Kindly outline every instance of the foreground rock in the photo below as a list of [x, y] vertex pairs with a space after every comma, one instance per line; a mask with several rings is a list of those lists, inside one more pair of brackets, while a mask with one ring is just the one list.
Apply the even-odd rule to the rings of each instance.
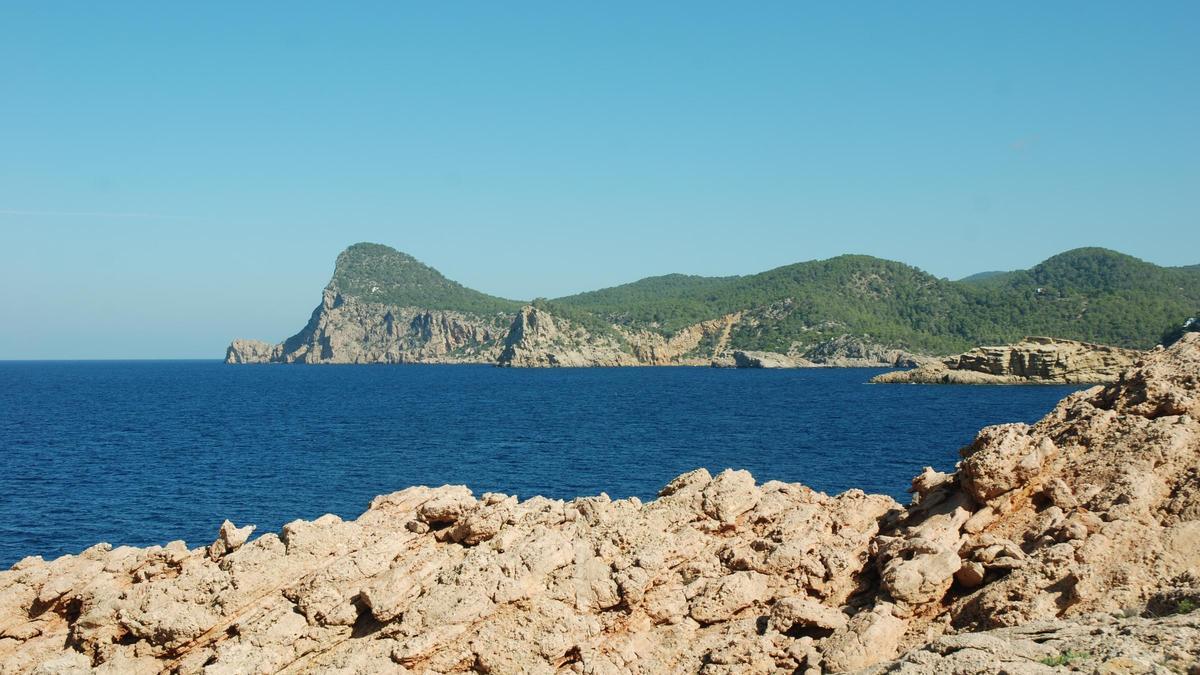
[[746, 471], [692, 472], [673, 480], [651, 503], [595, 497], [566, 501], [487, 494], [477, 498], [464, 487], [414, 488], [376, 498], [356, 521], [327, 516], [248, 540], [250, 530], [226, 522], [211, 546], [188, 549], [182, 542], [143, 549], [103, 545], [49, 562], [30, 557], [0, 575], [0, 672], [382, 672], [589, 673], [1048, 672], [1055, 664], [1078, 665], [1096, 673], [1198, 672], [1200, 581], [1200, 335], [1192, 335], [1167, 350], [1156, 350], [1114, 384], [1072, 394], [1036, 425], [1008, 424], [982, 429], [953, 475], [929, 469], [914, 479], [912, 505], [854, 491], [831, 497], [791, 483], [756, 483]]
[[1103, 675], [1142, 673], [1200, 673], [1200, 611], [1161, 617], [1126, 617], [1109, 614], [1090, 615], [1068, 620], [1040, 621], [1021, 626], [981, 632], [945, 635], [905, 654], [898, 659], [865, 670], [868, 674], [1017, 673], [1044, 674], [1060, 673], [1066, 670]]
[[1017, 384], [1040, 383], [1048, 384], [1101, 383], [1114, 382], [1141, 357], [1141, 352], [1116, 347], [1045, 337], [1028, 337], [1016, 344], [992, 347], [978, 347], [963, 354], [940, 361], [927, 362], [913, 370], [881, 374], [870, 380], [875, 383], [968, 384]]

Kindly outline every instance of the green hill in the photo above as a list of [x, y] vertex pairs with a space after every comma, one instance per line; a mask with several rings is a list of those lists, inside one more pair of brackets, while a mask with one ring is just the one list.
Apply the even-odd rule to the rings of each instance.
[[[669, 274], [590, 292], [539, 302], [543, 308], [593, 328], [613, 326], [672, 334], [691, 324], [739, 312], [744, 315], [731, 334], [731, 347], [784, 351], [794, 344], [807, 345], [844, 334], [868, 335], [878, 342], [919, 351], [947, 354], [981, 344], [1013, 341], [1032, 333], [1140, 348], [1155, 345], [1164, 332], [1193, 314], [1200, 305], [1200, 268], [1164, 268], [1108, 249], [1082, 248], [1056, 255], [1028, 270], [975, 275], [959, 281], [940, 279], [906, 264], [860, 255], [846, 255], [824, 260], [798, 263], [747, 276], [711, 277]], [[340, 255], [330, 288], [349, 296], [389, 304], [487, 314], [515, 312], [521, 304], [468, 289], [407, 255], [377, 244], [355, 244]]]
[[960, 282], [969, 283], [979, 283], [998, 280], [1000, 278], [1011, 273], [1010, 272], [1004, 271], [986, 271], [970, 275], [959, 280]]
[[1014, 272], [992, 283], [978, 285], [969, 292], [977, 325], [976, 337], [998, 336], [1011, 339], [1019, 332], [1052, 335], [1144, 349], [1155, 344], [1165, 328], [1190, 316], [1200, 299], [1200, 275], [1192, 270], [1161, 267], [1118, 252], [1099, 248], [1080, 248], [1054, 256], [1029, 270]]
[[751, 312], [753, 321], [739, 323], [733, 335], [734, 347], [784, 350], [794, 342], [810, 343], [842, 333], [865, 334], [892, 345], [936, 352], [949, 352], [984, 343], [1013, 341], [1027, 334], [1042, 334], [1142, 348], [1155, 344], [1165, 328], [1189, 316], [1200, 297], [1200, 276], [1195, 269], [1163, 268], [1108, 249], [1082, 248], [1059, 254], [1028, 270], [979, 275], [955, 282], [940, 279], [907, 265], [865, 256], [847, 255], [827, 260], [798, 263], [750, 276], [713, 278], [672, 275], [559, 299], [555, 302], [599, 313], [615, 323], [670, 333], [689, 324], [738, 311]]
[[517, 311], [523, 303], [491, 296], [466, 287], [445, 277], [435, 269], [420, 262], [411, 256], [384, 245], [368, 243], [358, 243], [349, 247], [338, 256], [329, 289], [348, 297], [397, 306], [419, 307], [425, 309], [460, 311], [479, 314], [511, 313]]

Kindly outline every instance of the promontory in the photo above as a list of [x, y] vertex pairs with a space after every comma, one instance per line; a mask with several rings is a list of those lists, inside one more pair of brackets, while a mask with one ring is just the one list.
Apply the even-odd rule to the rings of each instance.
[[1076, 249], [1053, 257], [1030, 269], [949, 282], [898, 262], [856, 255], [799, 263], [748, 276], [704, 277], [673, 274], [551, 300], [514, 301], [490, 295], [463, 286], [408, 255], [380, 244], [353, 244], [337, 257], [333, 275], [306, 326], [282, 343], [235, 339], [225, 352], [228, 363], [483, 363], [515, 366], [721, 365], [749, 367], [846, 366], [917, 366], [983, 344], [1008, 344], [1030, 334], [1143, 350], [1156, 345], [1164, 333], [1200, 309], [1200, 268], [1166, 268], [1105, 249]]

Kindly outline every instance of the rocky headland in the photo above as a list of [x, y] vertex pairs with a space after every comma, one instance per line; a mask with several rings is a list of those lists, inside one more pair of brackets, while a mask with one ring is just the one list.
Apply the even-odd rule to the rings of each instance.
[[[1067, 339], [1083, 337], [1145, 350], [1165, 339], [1163, 329], [1176, 326], [1200, 304], [1200, 271], [1189, 268], [1163, 268], [1104, 249], [1079, 249], [1053, 257], [1033, 269], [952, 282], [896, 262], [852, 255], [789, 265], [749, 276], [704, 277], [673, 274], [551, 300], [514, 301], [471, 290], [406, 254], [383, 245], [364, 243], [351, 245], [337, 257], [334, 272], [306, 326], [280, 343], [236, 339], [226, 348], [225, 360], [230, 364], [478, 363], [525, 367], [688, 365], [730, 367], [917, 367], [977, 344], [1004, 344], [1032, 328]], [[975, 376], [1024, 377], [990, 365], [946, 364], [947, 376], [935, 363], [915, 377], [956, 381]]]
[[[51, 561], [28, 557], [0, 576], [0, 672], [225, 673], [259, 672], [692, 673], [1048, 673], [1062, 667], [1094, 673], [1200, 673], [1200, 449], [1200, 334], [1191, 334], [1172, 347], [1149, 352], [1115, 382], [1070, 395], [1037, 424], [1005, 424], [982, 429], [952, 474], [928, 469], [913, 480], [910, 505], [853, 490], [832, 497], [797, 484], [757, 482], [745, 471], [692, 471], [671, 481], [653, 501], [591, 497], [567, 501], [489, 493], [476, 497], [466, 487], [412, 488], [376, 498], [356, 521], [329, 515], [251, 539], [252, 529], [225, 522], [211, 546], [114, 547], [104, 544]], [[530, 316], [526, 332], [536, 336], [539, 322]]]
[[1114, 382], [1142, 356], [1140, 351], [1083, 342], [1045, 337], [1027, 337], [1020, 342], [1012, 345], [978, 347], [962, 354], [941, 360], [930, 360], [915, 369], [881, 374], [871, 379], [873, 383], [968, 384], [1090, 384]]
[[563, 305], [541, 302], [525, 304], [488, 296], [450, 281], [435, 270], [396, 250], [374, 244], [357, 244], [338, 256], [333, 276], [305, 327], [281, 343], [236, 339], [226, 348], [225, 361], [230, 364], [317, 364], [478, 363], [515, 367], [582, 367], [667, 365], [761, 367], [758, 363], [771, 362], [771, 367], [838, 366], [904, 366], [919, 363], [922, 357], [875, 343], [867, 336], [841, 334], [823, 340], [793, 343], [788, 354], [763, 353], [765, 361], [740, 359], [732, 343], [735, 329], [760, 325], [770, 311], [734, 312], [689, 324], [667, 333], [650, 326], [621, 325]]

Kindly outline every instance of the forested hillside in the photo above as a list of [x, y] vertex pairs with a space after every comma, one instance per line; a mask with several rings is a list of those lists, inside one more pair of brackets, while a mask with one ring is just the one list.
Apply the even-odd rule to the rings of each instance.
[[[536, 301], [541, 308], [597, 331], [609, 332], [611, 326], [671, 335], [698, 322], [738, 313], [743, 317], [732, 329], [730, 347], [782, 351], [846, 334], [870, 336], [876, 342], [917, 351], [950, 353], [981, 344], [1008, 342], [1033, 334], [1083, 340], [1146, 349], [1200, 308], [1200, 266], [1164, 268], [1105, 248], [1082, 248], [1059, 254], [1028, 270], [980, 273], [959, 281], [941, 279], [901, 263], [860, 255], [846, 255], [824, 260], [798, 263], [747, 276], [707, 277], [672, 274], [557, 299]], [[356, 244], [341, 254], [330, 288], [345, 295], [385, 304], [486, 314], [513, 312], [523, 303], [487, 295], [460, 285], [407, 255], [377, 244]]]

